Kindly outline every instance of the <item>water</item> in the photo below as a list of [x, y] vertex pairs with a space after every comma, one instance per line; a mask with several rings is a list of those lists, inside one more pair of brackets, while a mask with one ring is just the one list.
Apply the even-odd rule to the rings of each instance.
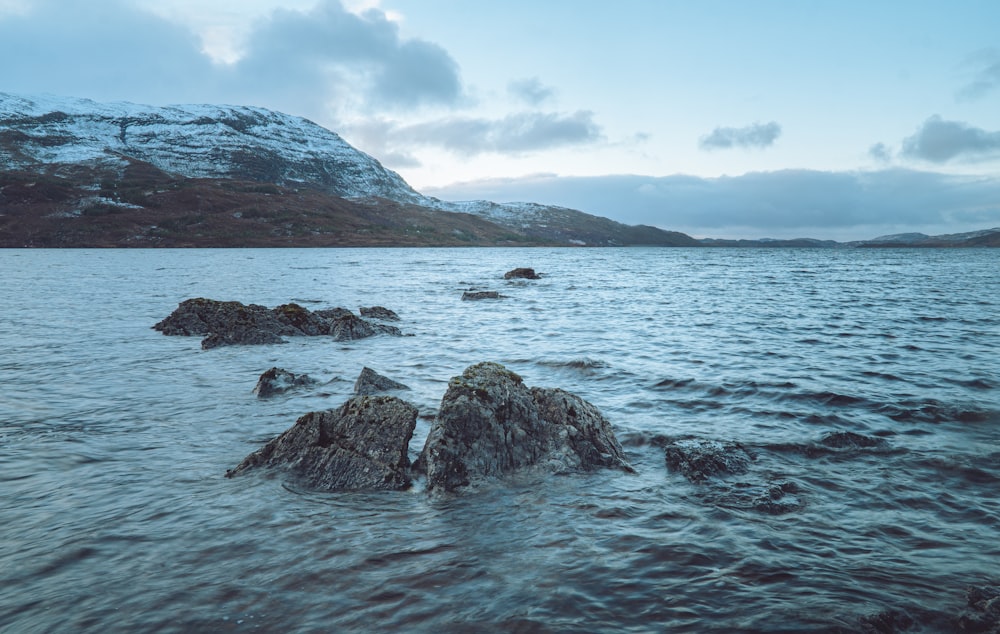
[[[965, 586], [998, 582], [1000, 565], [1000, 250], [351, 249], [343, 250], [0, 250], [0, 373], [0, 630], [13, 632], [372, 631], [857, 631], [861, 617], [891, 610], [907, 614], [921, 631], [947, 630], [963, 606]], [[638, 474], [605, 471], [579, 476], [524, 476], [448, 498], [422, 492], [321, 494], [298, 489], [265, 472], [225, 480], [222, 474], [304, 413], [342, 404], [364, 365], [414, 388], [406, 395], [422, 412], [410, 454], [418, 452], [449, 378], [483, 359], [502, 362], [532, 385], [567, 388], [598, 406], [611, 421]], [[198, 338], [166, 337], [149, 328], [185, 299], [199, 296], [273, 306], [293, 300], [310, 308], [383, 305], [400, 313], [405, 336], [337, 343], [323, 338], [294, 338], [284, 345], [200, 349]], [[741, 442], [756, 458], [749, 473], [695, 484], [666, 467], [662, 443], [679, 437]], [[274, 365], [321, 379], [316, 388], [261, 402], [250, 393], [260, 373]], [[888, 441], [885, 449], [816, 452], [825, 433], [849, 431]], [[751, 503], [773, 487], [787, 488], [784, 512], [768, 513]], [[546, 273], [540, 282], [504, 282], [502, 273], [520, 265]], [[471, 288], [504, 292], [504, 301], [462, 302], [461, 293]]]

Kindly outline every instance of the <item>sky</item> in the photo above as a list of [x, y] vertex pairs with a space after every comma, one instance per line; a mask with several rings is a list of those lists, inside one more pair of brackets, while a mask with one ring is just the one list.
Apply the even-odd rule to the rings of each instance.
[[448, 200], [526, 201], [566, 206], [632, 224], [648, 224], [701, 237], [808, 237], [849, 240], [902, 232], [953, 233], [1000, 226], [1000, 6], [998, 0], [810, 0], [504, 0], [0, 0], [0, 92], [61, 95], [148, 104], [209, 103], [261, 106], [311, 119], [401, 174], [417, 191]]

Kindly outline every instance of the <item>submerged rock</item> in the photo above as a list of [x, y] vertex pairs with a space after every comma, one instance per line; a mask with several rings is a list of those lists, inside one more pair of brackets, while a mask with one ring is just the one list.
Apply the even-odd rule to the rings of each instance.
[[534, 280], [541, 279], [541, 276], [536, 273], [533, 268], [516, 268], [504, 274], [504, 280], [517, 279], [527, 279]]
[[246, 305], [239, 302], [194, 298], [180, 303], [173, 313], [152, 327], [168, 335], [208, 335], [202, 342], [202, 348], [207, 349], [223, 345], [284, 343], [283, 336], [331, 336], [337, 340], [350, 340], [381, 334], [402, 335], [398, 328], [364, 321], [346, 309], [338, 308], [313, 312], [295, 303], [284, 304], [273, 309], [254, 304]]
[[863, 449], [882, 449], [888, 447], [888, 443], [885, 439], [863, 435], [847, 431], [840, 431], [831, 433], [826, 435], [819, 441], [822, 446], [832, 449], [844, 449], [848, 450]]
[[465, 301], [471, 301], [489, 299], [500, 299], [506, 297], [495, 291], [464, 291], [461, 299]]
[[752, 458], [739, 443], [726, 443], [710, 440], [689, 439], [675, 441], [666, 446], [665, 451], [666, 463], [669, 468], [679, 472], [692, 482], [702, 482], [713, 476], [728, 474], [743, 474], [747, 472]]
[[354, 385], [354, 394], [359, 395], [370, 395], [382, 392], [398, 390], [409, 390], [409, 387], [379, 374], [370, 368], [364, 367]]
[[298, 375], [277, 367], [273, 367], [261, 374], [257, 383], [252, 392], [259, 398], [267, 398], [274, 395], [282, 393], [294, 388], [306, 386], [314, 384], [316, 381], [307, 375], [304, 374]]
[[961, 615], [958, 620], [958, 631], [965, 632], [980, 632], [990, 634], [1000, 634], [1000, 588], [993, 586], [971, 586], [966, 590], [968, 608]]
[[497, 363], [485, 362], [467, 368], [461, 376], [452, 378], [415, 468], [427, 474], [427, 489], [452, 491], [479, 480], [499, 477], [527, 467], [537, 466], [556, 473], [611, 467], [632, 471], [608, 422], [594, 406], [576, 396], [561, 390], [529, 389], [519, 376]]
[[408, 446], [416, 424], [417, 408], [394, 396], [359, 396], [350, 399], [337, 409], [310, 413], [300, 417], [292, 427], [243, 460], [237, 467], [227, 472], [225, 477], [232, 477], [245, 471], [260, 467], [286, 470], [301, 486], [324, 491], [355, 490], [401, 490], [410, 487]]

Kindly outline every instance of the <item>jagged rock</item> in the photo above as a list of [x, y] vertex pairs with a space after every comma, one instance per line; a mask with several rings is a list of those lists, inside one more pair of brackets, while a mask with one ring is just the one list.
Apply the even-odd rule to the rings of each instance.
[[354, 394], [359, 395], [370, 395], [382, 392], [397, 390], [407, 390], [411, 388], [379, 374], [368, 367], [364, 367], [354, 385]]
[[400, 319], [397, 313], [384, 307], [378, 306], [374, 306], [370, 307], [361, 307], [359, 310], [361, 316], [384, 321], [399, 321]]
[[739, 443], [725, 443], [709, 440], [688, 439], [674, 441], [665, 448], [666, 463], [669, 468], [681, 473], [691, 482], [701, 482], [713, 476], [723, 474], [742, 474], [747, 472], [752, 458]]
[[152, 327], [168, 335], [208, 335], [202, 342], [202, 348], [207, 349], [223, 345], [284, 343], [283, 336], [331, 336], [338, 341], [358, 339], [379, 334], [403, 335], [397, 327], [367, 322], [346, 309], [336, 308], [313, 312], [295, 303], [284, 304], [272, 309], [255, 304], [245, 305], [239, 302], [195, 298], [184, 301], [166, 318]]
[[500, 299], [506, 297], [495, 291], [464, 291], [461, 299], [467, 301], [473, 300], [494, 299]]
[[529, 389], [519, 376], [497, 363], [485, 362], [467, 368], [461, 376], [452, 378], [415, 468], [427, 475], [427, 489], [452, 491], [479, 480], [499, 477], [523, 468], [536, 466], [555, 472], [589, 470], [601, 467], [614, 467], [632, 471], [608, 423], [594, 406], [562, 390]]
[[225, 477], [232, 477], [245, 471], [260, 467], [286, 470], [302, 487], [327, 491], [352, 490], [401, 490], [410, 487], [408, 446], [416, 424], [417, 408], [399, 398], [387, 396], [358, 396], [350, 399], [338, 409], [309, 413], [299, 418], [292, 427], [243, 460], [237, 467], [227, 472]]
[[355, 340], [381, 334], [388, 334], [401, 337], [401, 332], [397, 327], [381, 324], [376, 324], [362, 319], [351, 313], [334, 320], [330, 324], [329, 334], [338, 341]]
[[527, 279], [534, 280], [541, 279], [541, 276], [536, 273], [533, 268], [516, 268], [504, 274], [504, 280], [517, 279]]
[[257, 383], [252, 392], [259, 398], [267, 398], [274, 395], [282, 393], [294, 388], [306, 386], [314, 384], [315, 380], [305, 374], [297, 375], [277, 367], [273, 367], [261, 374]]

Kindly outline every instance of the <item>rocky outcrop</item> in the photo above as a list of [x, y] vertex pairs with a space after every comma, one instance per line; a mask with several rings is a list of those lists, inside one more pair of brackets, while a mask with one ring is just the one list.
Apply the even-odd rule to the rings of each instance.
[[966, 632], [978, 632], [990, 634], [1000, 634], [1000, 587], [992, 586], [970, 586], [966, 591], [968, 607], [959, 618], [957, 631]]
[[315, 384], [315, 380], [305, 374], [297, 375], [281, 368], [273, 367], [261, 374], [257, 383], [252, 392], [259, 398], [268, 398], [295, 388]]
[[702, 482], [714, 476], [730, 474], [743, 474], [747, 472], [752, 458], [740, 444], [731, 442], [725, 443], [712, 440], [689, 439], [673, 441], [665, 447], [666, 464], [672, 470], [679, 472], [692, 482]]
[[384, 392], [399, 390], [409, 390], [409, 387], [401, 383], [395, 381], [376, 372], [370, 368], [364, 367], [354, 385], [354, 394], [359, 395], [371, 395]]
[[523, 279], [536, 280], [542, 277], [536, 273], [533, 268], [516, 268], [504, 274], [504, 280], [519, 279]]
[[416, 423], [417, 409], [403, 400], [388, 396], [359, 396], [350, 399], [338, 409], [310, 413], [303, 416], [289, 429], [246, 458], [235, 468], [225, 473], [228, 478], [255, 468], [268, 468], [286, 471], [300, 486], [323, 491], [361, 490], [401, 490], [410, 487], [408, 448]]
[[183, 301], [168, 317], [152, 327], [166, 335], [206, 335], [201, 348], [208, 349], [223, 345], [284, 343], [283, 336], [331, 336], [338, 341], [358, 339], [379, 334], [402, 335], [397, 327], [367, 322], [346, 309], [338, 308], [313, 312], [292, 302], [271, 309], [255, 304], [245, 305], [239, 302], [195, 298]]
[[461, 299], [465, 301], [471, 301], [489, 299], [500, 299], [506, 297], [495, 291], [464, 291]]
[[609, 467], [632, 471], [608, 422], [594, 406], [576, 396], [561, 390], [529, 389], [519, 376], [497, 363], [485, 362], [467, 368], [461, 376], [452, 378], [415, 468], [426, 474], [428, 490], [452, 491], [481, 480], [500, 477], [524, 468], [535, 467], [558, 473]]

